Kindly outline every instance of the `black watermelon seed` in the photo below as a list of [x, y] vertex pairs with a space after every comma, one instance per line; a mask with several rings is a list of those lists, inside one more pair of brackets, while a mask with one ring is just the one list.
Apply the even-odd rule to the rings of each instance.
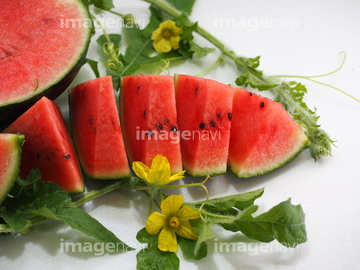
[[174, 125], [173, 124], [170, 128], [170, 130], [174, 133], [178, 132], [177, 131], [177, 127]]
[[228, 114], [228, 118], [231, 122], [232, 118], [232, 113], [229, 112]]
[[137, 90], [140, 90], [140, 85], [137, 85]]
[[158, 123], [157, 124], [157, 128], [160, 130], [164, 129], [163, 128], [162, 124]]
[[149, 137], [153, 136], [152, 135], [152, 131], [150, 130], [146, 131], [145, 134]]
[[93, 117], [91, 117], [93, 116], [89, 117], [89, 121], [92, 125], [93, 121]]
[[216, 114], [217, 118], [219, 118], [220, 120], [221, 116], [221, 113], [220, 112]]
[[205, 127], [205, 123], [202, 123], [202, 121], [199, 125], [200, 129], [204, 129]]
[[251, 92], [249, 92], [249, 95], [252, 96], [254, 94]]
[[69, 154], [65, 155], [63, 155], [63, 158], [66, 159], [70, 159], [71, 157], [71, 155]]
[[210, 125], [213, 127], [215, 127], [215, 122], [214, 121], [210, 121]]
[[265, 105], [265, 103], [263, 102], [262, 103], [261, 101], [260, 106], [262, 109]]
[[196, 87], [195, 90], [196, 94], [198, 91], [198, 87]]
[[143, 112], [143, 117], [147, 118], [146, 117], [146, 115], [147, 113], [145, 109]]

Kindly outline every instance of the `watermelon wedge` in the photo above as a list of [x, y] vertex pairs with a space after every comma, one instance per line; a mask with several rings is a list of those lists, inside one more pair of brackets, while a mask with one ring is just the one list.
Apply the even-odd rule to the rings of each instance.
[[125, 178], [130, 176], [130, 171], [126, 154], [116, 101], [111, 76], [106, 76], [82, 83], [73, 88], [69, 92], [69, 96], [70, 116], [73, 136], [75, 145], [82, 168], [89, 177], [96, 179], [118, 179]]
[[61, 188], [70, 193], [78, 193], [83, 192], [84, 186], [81, 171], [73, 145], [65, 123], [60, 110], [56, 103], [45, 97], [43, 97], [9, 126], [6, 128], [5, 132], [10, 133], [16, 133], [23, 134], [26, 140], [23, 146], [20, 171], [20, 176], [25, 179], [31, 169], [38, 168], [41, 174], [41, 180], [57, 183]]
[[0, 136], [0, 204], [3, 202], [7, 195], [10, 191], [19, 173], [20, 169], [21, 156], [21, 152], [24, 140], [24, 136], [16, 134], [9, 134], [1, 133]]
[[86, 7], [78, 0], [48, 0], [44, 1], [34, 0], [1, 0], [0, 25], [0, 80], [1, 84], [0, 95], [0, 126], [5, 126], [14, 120], [44, 95], [50, 98], [54, 99], [63, 92], [74, 79], [85, 60], [86, 54], [92, 31], [91, 20]]
[[175, 101], [174, 81], [172, 76], [162, 75], [133, 75], [123, 77], [121, 83], [120, 101], [121, 121], [123, 128], [125, 144], [130, 162], [139, 161], [143, 162], [145, 165], [150, 166], [152, 160], [157, 154], [161, 154], [167, 158], [171, 167], [172, 173], [176, 173], [182, 171], [182, 165], [180, 147], [180, 136], [178, 131], [177, 116]]
[[246, 178], [265, 174], [281, 167], [292, 160], [304, 150], [309, 144], [309, 140], [300, 127], [283, 108], [281, 104], [260, 95], [238, 88], [234, 88], [235, 93], [233, 103], [232, 121], [229, 152], [228, 163], [229, 168], [238, 178]]
[[227, 85], [213, 80], [187, 75], [176, 74], [175, 79], [176, 99], [178, 118], [178, 122], [181, 134], [181, 150], [184, 169], [189, 174], [193, 176], [202, 176], [220, 174], [227, 172], [227, 163], [229, 144], [232, 110], [233, 88]]

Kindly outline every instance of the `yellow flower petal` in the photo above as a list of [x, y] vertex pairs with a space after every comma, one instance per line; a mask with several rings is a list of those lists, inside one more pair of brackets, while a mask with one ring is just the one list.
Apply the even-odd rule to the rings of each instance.
[[160, 154], [157, 154], [152, 160], [151, 166], [151, 170], [165, 170], [170, 172], [170, 163], [169, 163], [167, 158], [164, 156]]
[[158, 242], [158, 247], [161, 251], [168, 252], [176, 252], [178, 248], [176, 235], [175, 234], [174, 230], [164, 227], [161, 231], [159, 235]]
[[135, 161], [134, 163], [133, 161], [132, 168], [133, 170], [138, 177], [144, 180], [147, 180], [147, 176], [150, 170], [148, 166], [147, 166], [141, 162], [137, 161]]
[[169, 40], [172, 48], [175, 50], [179, 49], [179, 46], [180, 36], [171, 36]]
[[195, 240], [198, 236], [197, 235], [193, 230], [189, 221], [187, 220], [180, 220], [180, 225], [176, 228], [175, 233], [184, 238]]
[[183, 177], [184, 179], [184, 175], [185, 171], [186, 170], [182, 171], [173, 175], [170, 176], [169, 181], [168, 183], [178, 180], [182, 179]]
[[196, 211], [192, 209], [188, 206], [184, 206], [178, 211], [177, 216], [180, 219], [196, 219], [200, 217], [200, 215], [199, 211]]
[[180, 36], [183, 32], [182, 29], [176, 26], [174, 21], [168, 20], [159, 25], [159, 28], [152, 32], [151, 40], [153, 40], [153, 46], [155, 50], [159, 53], [165, 53], [170, 51], [173, 49], [175, 50], [179, 48]]
[[183, 202], [183, 197], [180, 195], [171, 195], [161, 202], [161, 203], [160, 207], [162, 212], [165, 216], [169, 218], [172, 216], [176, 216]]
[[158, 233], [162, 227], [163, 228], [166, 224], [166, 217], [158, 212], [153, 212], [148, 218], [146, 222], [146, 230], [148, 233], [153, 235]]

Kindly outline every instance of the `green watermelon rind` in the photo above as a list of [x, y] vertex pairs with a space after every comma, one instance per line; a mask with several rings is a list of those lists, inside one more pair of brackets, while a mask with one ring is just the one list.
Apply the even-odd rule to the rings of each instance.
[[[91, 39], [94, 33], [93, 27], [83, 28], [86, 30], [85, 41], [84, 47], [78, 52], [78, 58], [74, 59], [72, 65], [70, 66], [60, 74], [59, 74], [58, 78], [53, 80], [52, 84], [47, 85], [44, 89], [36, 89], [32, 95], [27, 95], [20, 99], [15, 100], [17, 101], [3, 102], [0, 106], [0, 130], [2, 130], [33, 105], [44, 96], [48, 97], [49, 99], [53, 100], [62, 94], [73, 81], [86, 61], [86, 57]], [[84, 19], [92, 22], [88, 7], [84, 5], [81, 1], [75, 0], [73, 1], [78, 4], [79, 8], [81, 11]]]
[[301, 133], [302, 137], [301, 141], [303, 142], [298, 144], [301, 146], [296, 148], [298, 149], [294, 151], [293, 150], [291, 155], [286, 156], [283, 160], [277, 163], [277, 165], [267, 167], [267, 168], [262, 167], [262, 170], [250, 171], [250, 170], [245, 173], [244, 172], [240, 173], [238, 168], [237, 170], [233, 169], [234, 165], [232, 166], [228, 164], [228, 171], [233, 175], [238, 178], [242, 178], [243, 179], [255, 177], [264, 175], [270, 173], [279, 169], [290, 163], [292, 161], [308, 148], [309, 148], [311, 143], [310, 142], [307, 136], [303, 133]]
[[6, 179], [0, 189], [0, 206], [11, 190], [20, 172], [21, 157], [22, 151], [22, 147], [25, 140], [25, 136], [20, 134], [8, 134], [12, 136], [11, 140], [13, 147], [14, 151], [12, 155], [11, 160], [12, 161], [9, 170], [9, 175], [7, 175]]

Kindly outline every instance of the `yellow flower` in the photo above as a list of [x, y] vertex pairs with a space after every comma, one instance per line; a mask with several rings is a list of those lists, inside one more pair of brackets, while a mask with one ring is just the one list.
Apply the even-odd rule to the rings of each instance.
[[180, 35], [182, 34], [182, 29], [176, 26], [174, 21], [168, 20], [162, 23], [161, 23], [159, 28], [152, 32], [152, 35], [151, 40], [154, 40], [153, 45], [155, 49], [158, 53], [165, 53], [170, 51], [173, 49], [175, 50], [179, 48]]
[[172, 175], [171, 174], [170, 164], [165, 156], [158, 154], [153, 159], [150, 168], [141, 162], [137, 161], [132, 163], [132, 168], [136, 175], [140, 178], [144, 180], [153, 186], [163, 186], [168, 184], [176, 180], [184, 178], [185, 171], [182, 171], [176, 174]]
[[146, 224], [146, 229], [148, 233], [153, 235], [158, 233], [161, 229], [158, 240], [158, 247], [161, 251], [170, 252], [176, 252], [178, 247], [177, 242], [176, 234], [184, 238], [190, 239], [194, 240], [197, 239], [197, 235], [191, 227], [189, 220], [192, 219], [196, 219], [200, 217], [199, 211], [192, 210], [189, 206], [185, 206], [181, 207], [183, 203], [183, 197], [180, 195], [172, 195], [163, 200], [160, 206], [162, 213], [157, 212], [153, 212], [148, 218]]

